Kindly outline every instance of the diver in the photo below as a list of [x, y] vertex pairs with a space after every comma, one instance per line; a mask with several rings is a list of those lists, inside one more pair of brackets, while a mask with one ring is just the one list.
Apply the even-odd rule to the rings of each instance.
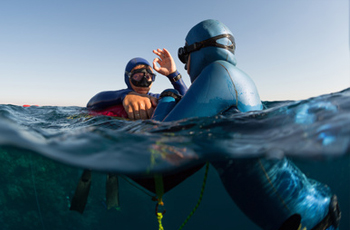
[[[183, 81], [180, 73], [177, 71], [175, 63], [168, 50], [164, 49], [157, 49], [152, 52], [159, 56], [153, 60], [153, 69], [152, 69], [148, 61], [139, 57], [131, 59], [127, 64], [125, 70], [124, 79], [128, 89], [112, 91], [104, 91], [97, 94], [88, 101], [87, 108], [97, 114], [122, 117], [134, 120], [144, 119], [148, 119], [152, 116], [154, 109], [157, 105], [159, 94], [154, 94], [149, 92], [151, 88], [156, 76], [152, 71], [155, 70], [169, 79], [174, 88], [174, 92], [179, 98], [186, 93], [187, 87]], [[84, 169], [75, 191], [71, 204], [70, 209], [78, 212], [83, 213], [86, 205], [91, 185], [91, 170]], [[119, 202], [118, 193], [118, 177], [112, 173], [108, 173], [106, 183], [106, 205], [108, 209], [118, 206]], [[190, 175], [197, 171], [199, 167], [193, 169], [187, 170], [180, 175], [178, 174], [175, 178], [170, 175], [164, 177], [164, 192], [170, 190]], [[154, 178], [130, 178], [150, 191], [156, 193]]]
[[[233, 158], [222, 161], [211, 162], [218, 172], [225, 188], [232, 199], [238, 206], [252, 221], [265, 230], [301, 229], [326, 230], [337, 229], [339, 224], [340, 212], [336, 196], [331, 193], [330, 188], [316, 181], [309, 179], [287, 158], [277, 159], [258, 158], [242, 159]], [[264, 109], [262, 105], [256, 86], [248, 75], [236, 67], [235, 49], [236, 45], [232, 32], [222, 23], [216, 20], [205, 20], [194, 26], [188, 33], [186, 37], [186, 45], [178, 49], [178, 58], [184, 63], [192, 83], [188, 90], [181, 100], [175, 104], [168, 114], [159, 120], [166, 121], [173, 121], [193, 117], [201, 117], [212, 116], [223, 113], [228, 110], [240, 112], [245, 112]], [[153, 116], [156, 116], [163, 102], [161, 97]]]
[[152, 73], [154, 68], [157, 72], [167, 77], [180, 95], [184, 95], [187, 91], [187, 87], [183, 81], [180, 73], [176, 70], [176, 66], [174, 61], [167, 49], [157, 49], [152, 52], [159, 56], [153, 60], [153, 69], [147, 60], [139, 57], [131, 59], [127, 64], [125, 69], [124, 78], [127, 88], [127, 89], [112, 91], [104, 91], [97, 94], [88, 101], [87, 108], [91, 111], [97, 112], [102, 111], [102, 114], [107, 115], [111, 115], [110, 113], [103, 113], [105, 111], [110, 112], [118, 105], [122, 105], [122, 113], [120, 113], [120, 106], [116, 116], [120, 116], [134, 120], [141, 119], [149, 119], [152, 115], [160, 94], [154, 94], [149, 92], [157, 74]]

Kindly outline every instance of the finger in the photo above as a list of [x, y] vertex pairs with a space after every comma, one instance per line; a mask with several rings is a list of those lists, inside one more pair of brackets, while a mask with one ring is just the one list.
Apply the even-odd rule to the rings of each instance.
[[128, 114], [128, 118], [132, 120], [134, 120], [134, 113], [131, 106], [125, 106], [124, 104], [124, 108], [127, 114]]
[[154, 62], [160, 64], [160, 63], [162, 60], [161, 59], [157, 57], [157, 58], [154, 59]]
[[146, 110], [140, 110], [140, 119], [144, 120], [149, 119], [149, 118], [148, 114]]
[[157, 55], [158, 55], [159, 52], [157, 50], [153, 50], [153, 53]]
[[147, 113], [145, 109], [146, 105], [145, 106], [144, 102], [141, 102], [140, 107], [140, 111], [139, 109], [140, 114], [140, 118], [143, 119], [147, 119], [149, 118]]
[[[153, 69], [160, 73], [161, 68], [162, 64], [161, 66], [161, 60], [159, 58], [155, 58], [153, 61]], [[158, 62], [159, 66], [157, 64]]]
[[148, 103], [145, 104], [145, 111], [147, 114], [148, 118], [151, 118], [154, 108], [153, 110], [151, 99], [153, 97], [150, 97]]
[[[153, 54], [154, 53], [160, 57], [161, 57], [162, 54], [156, 50], [153, 50]], [[159, 49], [158, 48], [158, 50], [159, 50]]]
[[158, 58], [155, 58], [153, 61], [153, 69], [157, 71], [158, 72], [160, 68], [157, 66]]
[[161, 49], [157, 49], [156, 51], [158, 56], [163, 57], [164, 57], [164, 51]]
[[171, 56], [170, 52], [166, 49], [164, 47], [164, 53], [167, 57], [171, 57]]
[[136, 120], [140, 119], [140, 114], [139, 107], [138, 103], [132, 103], [131, 105], [133, 113], [133, 119]]
[[142, 119], [141, 116], [139, 109], [138, 111], [134, 111], [134, 116], [136, 121], [137, 120]]
[[140, 110], [134, 110], [134, 119], [137, 120], [141, 119], [141, 117]]
[[159, 51], [162, 55], [162, 57], [165, 57], [165, 53], [164, 50], [159, 49], [161, 50]]
[[128, 117], [128, 118], [133, 120], [134, 119], [132, 107], [130, 105], [128, 100], [129, 96], [129, 93], [124, 99], [122, 104], [126, 113], [127, 113]]

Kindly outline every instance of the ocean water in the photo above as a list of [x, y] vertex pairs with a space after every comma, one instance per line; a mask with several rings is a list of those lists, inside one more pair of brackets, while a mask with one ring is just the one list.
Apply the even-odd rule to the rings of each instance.
[[[174, 122], [134, 121], [102, 116], [90, 117], [86, 109], [81, 107], [56, 107], [52, 106], [34, 107], [26, 107], [11, 105], [0, 105], [0, 227], [5, 230], [26, 229], [158, 229], [158, 222], [155, 213], [155, 203], [152, 199], [152, 194], [131, 181], [128, 177], [151, 175], [159, 173], [178, 173], [185, 169], [209, 162], [259, 157], [288, 157], [309, 177], [328, 185], [338, 197], [342, 215], [340, 229], [350, 229], [350, 88], [340, 92], [300, 101], [286, 101], [264, 102], [265, 110], [257, 112], [237, 113], [233, 110], [213, 117], [188, 119]], [[226, 192], [214, 167], [210, 166], [202, 201], [198, 208], [183, 229], [225, 229], [255, 230], [260, 229], [242, 214]], [[162, 222], [165, 230], [178, 229], [195, 206], [200, 195], [205, 169], [203, 168], [165, 194], [163, 198], [166, 210]], [[84, 169], [92, 170], [91, 189], [83, 214], [69, 210], [76, 186]], [[119, 179], [119, 206], [108, 210], [106, 206], [106, 176], [111, 172], [117, 174]]]

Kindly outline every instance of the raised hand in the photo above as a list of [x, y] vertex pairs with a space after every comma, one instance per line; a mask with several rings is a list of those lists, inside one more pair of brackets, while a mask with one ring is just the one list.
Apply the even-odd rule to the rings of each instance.
[[[164, 48], [163, 50], [161, 49], [153, 50], [153, 54], [154, 53], [159, 56], [153, 60], [153, 69], [155, 70], [159, 73], [163, 75], [167, 76], [170, 74], [175, 72], [176, 70], [176, 65], [170, 53], [167, 49]], [[157, 64], [158, 62], [159, 66]]]

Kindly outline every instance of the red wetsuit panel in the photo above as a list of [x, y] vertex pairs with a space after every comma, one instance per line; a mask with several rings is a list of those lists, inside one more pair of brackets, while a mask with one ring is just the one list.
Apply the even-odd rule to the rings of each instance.
[[89, 114], [93, 116], [101, 115], [117, 117], [126, 118], [128, 118], [128, 116], [122, 104], [121, 104], [114, 106], [106, 108], [107, 109], [96, 111], [90, 111]]

